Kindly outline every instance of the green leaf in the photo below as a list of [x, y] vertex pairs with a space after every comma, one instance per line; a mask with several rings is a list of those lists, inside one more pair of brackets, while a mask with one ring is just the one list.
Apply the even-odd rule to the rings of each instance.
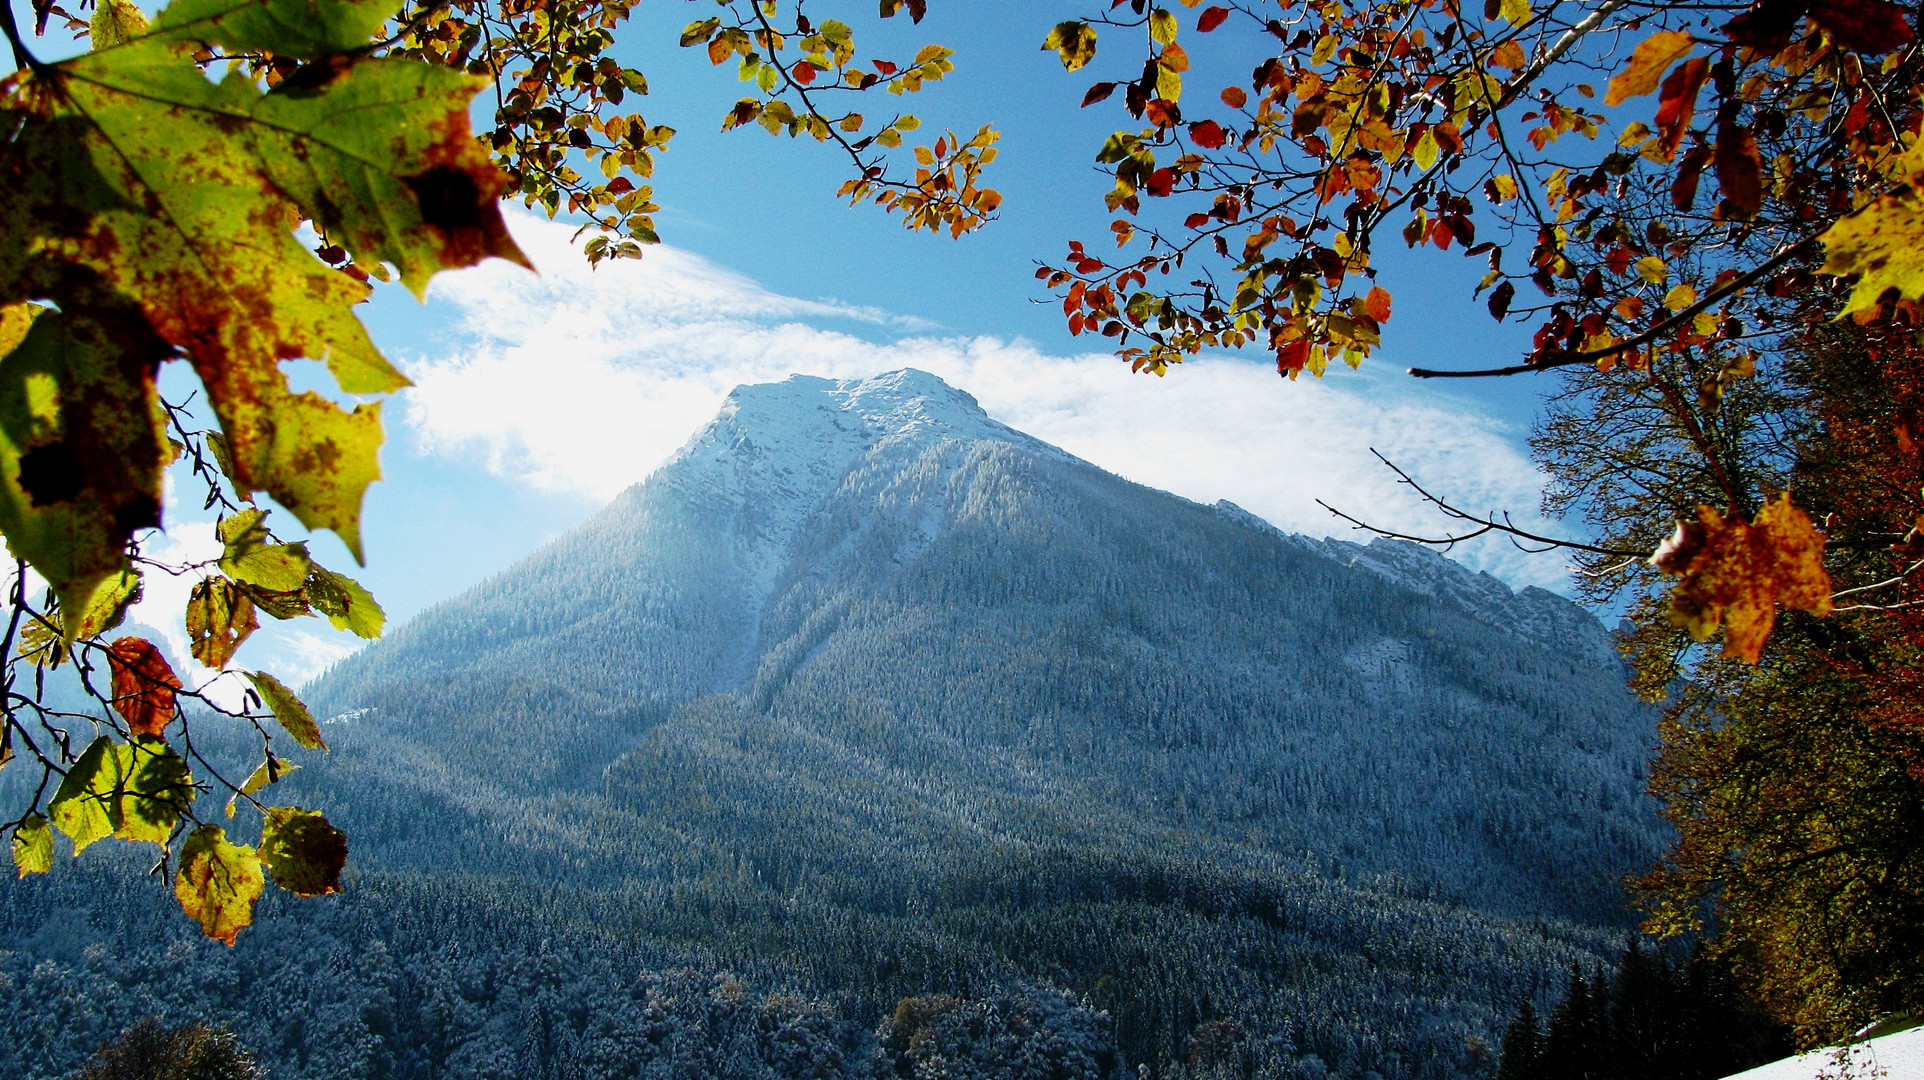
[[239, 798], [244, 795], [253, 795], [270, 784], [276, 783], [288, 774], [299, 769], [299, 765], [280, 759], [268, 754], [240, 787], [239, 792], [229, 800], [225, 807], [225, 815], [230, 818], [234, 816]]
[[130, 743], [115, 745], [107, 735], [97, 738], [68, 772], [50, 804], [51, 821], [73, 840], [76, 854], [109, 834], [128, 840], [164, 844], [196, 794], [186, 762], [162, 739], [140, 735]]
[[292, 691], [273, 676], [264, 672], [249, 672], [245, 674], [278, 722], [299, 745], [308, 749], [327, 749], [321, 738], [318, 726], [307, 708]]
[[51, 869], [54, 845], [52, 830], [47, 819], [39, 814], [31, 814], [16, 828], [11, 840], [11, 850], [18, 876], [23, 877], [31, 873], [48, 873]]
[[306, 587], [312, 606], [326, 615], [335, 628], [349, 631], [365, 639], [379, 639], [384, 627], [385, 613], [368, 591], [356, 581], [316, 565]]
[[[64, 612], [92, 611], [130, 570], [125, 550], [134, 530], [159, 525], [162, 469], [166, 447], [156, 400], [153, 357], [167, 350], [138, 313], [122, 306], [59, 313], [33, 303], [0, 307], [0, 475], [0, 528], [14, 554], [27, 560], [53, 589]], [[0, 244], [0, 267], [6, 263], [5, 244]]]
[[367, 46], [395, 9], [385, 0], [173, 0], [162, 9], [153, 27], [153, 38], [169, 42], [194, 42], [220, 46], [233, 51], [266, 51], [296, 59], [309, 59], [345, 53]]
[[720, 19], [711, 17], [705, 20], [690, 23], [682, 32], [678, 43], [683, 47], [690, 47], [700, 44], [705, 44], [719, 26]]
[[111, 796], [118, 779], [118, 760], [109, 737], [99, 736], [70, 768], [57, 789], [49, 808], [52, 823], [73, 841], [76, 856], [88, 846], [113, 834], [116, 825], [108, 810], [113, 802]]
[[148, 21], [139, 8], [126, 0], [97, 0], [95, 12], [90, 22], [89, 35], [94, 51], [121, 44], [148, 31]]
[[[308, 527], [334, 529], [359, 559], [358, 513], [365, 486], [378, 476], [379, 404], [343, 410], [315, 392], [292, 393], [279, 363], [298, 356], [323, 360], [347, 393], [377, 393], [406, 384], [374, 347], [352, 309], [368, 288], [312, 258], [290, 229], [304, 215], [353, 246], [360, 261], [393, 260], [417, 292], [434, 270], [497, 255], [525, 262], [506, 234], [495, 199], [506, 182], [468, 128], [468, 103], [485, 81], [436, 65], [339, 54], [366, 44], [388, 5], [334, 0], [184, 0], [165, 9], [153, 33], [37, 71], [31, 89], [0, 100], [13, 136], [0, 170], [0, 304], [45, 298], [57, 305], [80, 343], [92, 342], [115, 385], [95, 396], [116, 404], [99, 432], [161, 444], [137, 422], [135, 404], [151, 400], [154, 365], [176, 349], [185, 350], [209, 393], [241, 495], [265, 489]], [[79, 498], [120, 507], [145, 494], [156, 510], [84, 515], [71, 554], [37, 549], [26, 556], [68, 597], [114, 570], [127, 532], [156, 523], [159, 452], [144, 445], [121, 457], [126, 482], [99, 487], [83, 472]], [[326, 59], [297, 71], [268, 93], [238, 73], [211, 82], [180, 46], [189, 41]], [[0, 520], [11, 540], [22, 522]]]
[[224, 520], [217, 527], [217, 534], [225, 546], [219, 564], [220, 569], [237, 581], [277, 592], [290, 592], [300, 589], [309, 575], [311, 565], [303, 545], [270, 543], [264, 523], [266, 511], [248, 508]]
[[1042, 49], [1057, 51], [1066, 70], [1074, 71], [1084, 66], [1095, 57], [1098, 32], [1086, 22], [1076, 21], [1064, 21], [1053, 28], [1046, 37]]
[[197, 921], [206, 935], [232, 946], [239, 931], [251, 924], [253, 906], [265, 886], [261, 861], [252, 847], [228, 843], [223, 829], [214, 825], [202, 825], [189, 835], [181, 850], [174, 892], [187, 916]]
[[278, 886], [299, 896], [308, 897], [341, 891], [339, 878], [348, 854], [347, 837], [320, 814], [294, 807], [273, 807], [268, 810], [264, 823], [260, 855]]
[[182, 814], [189, 808], [196, 793], [187, 764], [163, 739], [137, 736], [133, 741], [117, 748], [123, 777], [118, 800], [120, 816], [115, 835], [122, 839], [165, 844]]

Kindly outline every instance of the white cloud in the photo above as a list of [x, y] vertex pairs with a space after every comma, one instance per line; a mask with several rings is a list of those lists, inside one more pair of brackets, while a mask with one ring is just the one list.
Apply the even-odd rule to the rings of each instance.
[[[1205, 502], [1226, 498], [1292, 532], [1355, 536], [1314, 502], [1319, 498], [1388, 528], [1434, 535], [1445, 526], [1368, 453], [1373, 446], [1427, 484], [1474, 510], [1503, 509], [1532, 524], [1543, 478], [1498, 422], [1363, 375], [1287, 383], [1259, 364], [1220, 358], [1191, 362], [1161, 379], [1133, 374], [1106, 352], [1051, 356], [1022, 341], [938, 336], [873, 310], [782, 296], [685, 252], [657, 247], [643, 261], [606, 264], [592, 272], [570, 245], [568, 227], [513, 213], [510, 227], [542, 273], [538, 278], [501, 262], [436, 280], [434, 297], [454, 306], [471, 343], [453, 353], [409, 364], [416, 387], [405, 395], [407, 421], [420, 447], [433, 454], [480, 452], [493, 472], [531, 484], [606, 499], [647, 475], [715, 413], [726, 393], [738, 384], [780, 380], [795, 372], [852, 379], [907, 366], [924, 369], [973, 394], [993, 417], [1131, 479]], [[1564, 585], [1563, 561], [1554, 556], [1527, 557], [1498, 542], [1458, 550], [1458, 558], [1519, 583]]]

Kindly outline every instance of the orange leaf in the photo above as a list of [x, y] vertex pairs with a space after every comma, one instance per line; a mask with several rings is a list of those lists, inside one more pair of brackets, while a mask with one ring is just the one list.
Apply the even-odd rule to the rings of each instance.
[[1379, 323], [1388, 321], [1391, 315], [1391, 294], [1379, 286], [1372, 288], [1364, 299], [1363, 305], [1366, 313]]
[[107, 650], [112, 672], [113, 706], [126, 720], [133, 735], [159, 736], [173, 717], [176, 693], [182, 686], [164, 657], [152, 643], [140, 637], [126, 637], [115, 641]]
[[1649, 94], [1657, 90], [1660, 81], [1669, 67], [1693, 48], [1694, 44], [1690, 33], [1679, 31], [1662, 31], [1651, 36], [1638, 45], [1626, 67], [1611, 79], [1605, 98], [1605, 106], [1615, 106], [1630, 98]]
[[1752, 524], [1734, 516], [1727, 519], [1708, 506], [1699, 506], [1697, 522], [1679, 522], [1676, 532], [1652, 556], [1651, 563], [1664, 572], [1682, 577], [1671, 594], [1669, 618], [1698, 640], [1705, 640], [1721, 622], [1725, 631], [1724, 655], [1756, 664], [1775, 621], [1777, 605], [1824, 615], [1831, 610], [1832, 583], [1822, 564], [1824, 541], [1807, 514], [1789, 502], [1788, 493], [1765, 506]]

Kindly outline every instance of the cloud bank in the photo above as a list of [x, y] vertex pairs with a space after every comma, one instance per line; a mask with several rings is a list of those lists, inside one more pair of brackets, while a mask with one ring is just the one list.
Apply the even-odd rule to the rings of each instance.
[[[538, 278], [501, 262], [436, 279], [433, 298], [451, 307], [467, 341], [451, 352], [406, 364], [417, 386], [405, 395], [405, 421], [419, 449], [430, 454], [480, 457], [491, 471], [519, 482], [604, 500], [645, 477], [713, 416], [732, 387], [802, 374], [856, 379], [903, 367], [920, 367], [973, 394], [993, 417], [1132, 480], [1205, 502], [1228, 499], [1289, 531], [1363, 539], [1317, 504], [1318, 498], [1384, 527], [1437, 536], [1446, 526], [1368, 452], [1374, 447], [1432, 488], [1472, 510], [1501, 509], [1533, 524], [1543, 478], [1518, 446], [1517, 433], [1444, 399], [1394, 387], [1366, 374], [1285, 382], [1259, 363], [1219, 357], [1193, 361], [1161, 379], [1133, 374], [1106, 352], [1054, 356], [1020, 340], [957, 336], [866, 308], [779, 295], [687, 252], [657, 247], [644, 259], [589, 268], [570, 242], [570, 228], [516, 212], [510, 228], [542, 273]], [[1503, 542], [1457, 548], [1456, 557], [1513, 582], [1565, 587], [1567, 571], [1558, 556], [1525, 556]]]

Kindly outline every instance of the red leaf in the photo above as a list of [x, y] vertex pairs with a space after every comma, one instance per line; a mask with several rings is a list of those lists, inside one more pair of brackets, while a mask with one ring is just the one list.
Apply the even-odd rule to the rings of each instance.
[[796, 81], [805, 86], [810, 85], [818, 71], [814, 65], [806, 61], [798, 61], [790, 70]]
[[1888, 53], [1912, 41], [1914, 34], [1901, 6], [1886, 0], [1818, 0], [1810, 6], [1809, 16], [1839, 44], [1852, 51], [1876, 55]]
[[1673, 158], [1694, 114], [1697, 98], [1708, 71], [1709, 61], [1707, 57], [1696, 57], [1678, 66], [1663, 81], [1661, 89], [1661, 102], [1656, 118], [1666, 156]]
[[1206, 120], [1190, 126], [1190, 137], [1195, 144], [1206, 149], [1216, 149], [1222, 147], [1228, 138], [1221, 126], [1212, 120]]
[[1777, 52], [1787, 45], [1800, 20], [1809, 8], [1808, 0], [1759, 0], [1752, 8], [1724, 25], [1723, 32], [1733, 44], [1749, 46], [1768, 54]]
[[112, 675], [113, 693], [112, 706], [126, 719], [131, 734], [159, 736], [173, 718], [175, 695], [182, 685], [164, 657], [152, 643], [140, 637], [126, 637], [115, 641], [107, 650]]
[[1488, 307], [1493, 317], [1500, 321], [1506, 317], [1509, 307], [1515, 296], [1516, 290], [1514, 284], [1508, 281], [1503, 281], [1493, 289], [1488, 302]]
[[878, 58], [870, 60], [872, 64], [882, 76], [891, 76], [899, 70], [898, 65]]
[[1310, 343], [1304, 339], [1297, 339], [1282, 346], [1277, 353], [1277, 368], [1280, 375], [1289, 376], [1296, 372], [1302, 371], [1306, 366]]
[[1710, 160], [1710, 152], [1702, 147], [1695, 147], [1684, 156], [1678, 167], [1678, 171], [1671, 190], [1673, 205], [1679, 210], [1688, 211], [1694, 202], [1702, 171]]
[[1147, 188], [1150, 194], [1155, 197], [1164, 197], [1172, 193], [1176, 180], [1175, 174], [1171, 169], [1161, 168], [1152, 173], [1148, 180]]
[[1096, 83], [1089, 88], [1082, 102], [1082, 107], [1086, 107], [1104, 100], [1110, 97], [1120, 83], [1111, 81]]
[[1195, 213], [1188, 216], [1184, 222], [1184, 228], [1197, 229], [1203, 227], [1209, 222], [1210, 218], [1207, 213]]
[[1179, 124], [1181, 120], [1180, 110], [1174, 102], [1158, 99], [1146, 102], [1145, 111], [1149, 120], [1159, 128], [1166, 128]]
[[1197, 25], [1198, 32], [1207, 33], [1219, 27], [1229, 17], [1229, 12], [1226, 8], [1219, 6], [1211, 6], [1200, 14]]

